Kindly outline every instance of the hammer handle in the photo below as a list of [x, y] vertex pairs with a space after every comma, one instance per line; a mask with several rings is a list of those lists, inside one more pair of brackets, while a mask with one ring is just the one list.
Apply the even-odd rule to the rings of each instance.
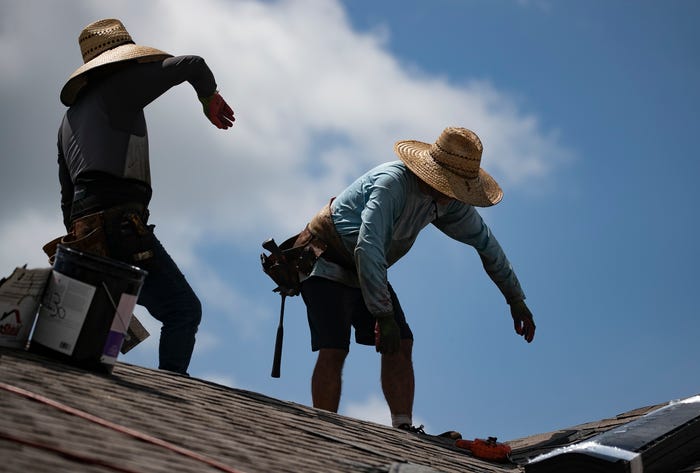
[[276, 335], [276, 337], [271, 377], [276, 378], [280, 377], [281, 362], [283, 341], [283, 330], [284, 310], [286, 294], [281, 293], [281, 304], [280, 317]]

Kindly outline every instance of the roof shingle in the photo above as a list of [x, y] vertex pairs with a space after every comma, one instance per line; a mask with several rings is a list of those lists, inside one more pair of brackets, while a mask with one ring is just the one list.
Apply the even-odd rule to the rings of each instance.
[[[451, 440], [411, 433], [247, 391], [223, 386], [203, 380], [117, 362], [111, 375], [90, 372], [22, 350], [0, 347], [0, 470], [11, 472], [74, 471], [104, 473], [113, 471], [155, 473], [168, 472], [214, 472], [267, 473], [271, 472], [378, 473], [401, 473], [472, 472], [495, 473], [522, 471], [525, 463], [539, 454], [588, 438], [639, 417], [657, 406], [640, 409], [614, 418], [508, 442], [513, 449], [512, 459], [518, 464], [493, 464], [474, 458], [465, 450], [454, 447]], [[685, 467], [677, 473], [700, 473], [700, 453], [695, 464]]]

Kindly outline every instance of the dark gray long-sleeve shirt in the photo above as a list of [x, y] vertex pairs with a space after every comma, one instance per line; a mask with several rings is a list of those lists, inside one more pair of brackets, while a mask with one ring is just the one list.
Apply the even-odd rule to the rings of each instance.
[[89, 194], [104, 207], [136, 201], [148, 206], [151, 194], [147, 128], [143, 109], [149, 104], [172, 87], [186, 81], [190, 83], [199, 97], [211, 96], [216, 90], [216, 84], [213, 74], [203, 59], [197, 56], [180, 56], [153, 62], [142, 62], [132, 61], [122, 64], [110, 65], [91, 72], [87, 84], [63, 118], [58, 135], [58, 160], [61, 189], [61, 205], [65, 225], [69, 226], [75, 193]]

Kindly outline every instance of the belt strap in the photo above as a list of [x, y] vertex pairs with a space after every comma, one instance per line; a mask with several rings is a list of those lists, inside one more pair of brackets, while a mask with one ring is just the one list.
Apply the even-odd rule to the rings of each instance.
[[126, 203], [117, 206], [111, 207], [102, 211], [96, 212], [77, 218], [73, 220], [71, 229], [76, 238], [80, 238], [86, 235], [96, 228], [111, 224], [116, 219], [120, 219], [125, 215], [130, 213], [135, 214], [141, 219], [145, 226], [148, 218], [148, 211], [144, 204], [136, 203]]
[[354, 258], [346, 248], [342, 241], [333, 221], [331, 213], [331, 204], [335, 198], [331, 198], [328, 204], [323, 207], [312, 219], [309, 223], [308, 227], [312, 234], [327, 244], [327, 249], [322, 255], [323, 258], [340, 265], [348, 269], [355, 270], [355, 265]]

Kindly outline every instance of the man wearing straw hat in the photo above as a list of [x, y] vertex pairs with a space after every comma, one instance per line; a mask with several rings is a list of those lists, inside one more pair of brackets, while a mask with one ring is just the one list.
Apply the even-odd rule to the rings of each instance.
[[503, 250], [475, 208], [494, 205], [502, 199], [502, 190], [492, 177], [481, 168], [482, 143], [474, 132], [463, 128], [448, 127], [433, 144], [410, 140], [396, 142], [394, 149], [400, 160], [383, 164], [367, 172], [343, 191], [313, 218], [306, 229], [328, 246], [301, 285], [301, 294], [306, 305], [313, 351], [319, 352], [312, 378], [313, 406], [336, 412], [340, 401], [342, 368], [349, 350], [351, 326], [355, 329], [356, 343], [375, 346], [381, 354], [381, 385], [391, 413], [393, 426], [414, 432], [423, 430], [412, 425], [414, 374], [411, 360], [413, 336], [398, 299], [387, 278], [387, 269], [409, 251], [422, 228], [431, 223], [449, 237], [474, 247], [481, 258], [484, 269], [502, 293], [510, 309], [515, 331], [529, 343], [535, 336], [535, 324], [519, 282]]
[[213, 74], [203, 59], [197, 56], [176, 57], [155, 48], [135, 44], [122, 22], [116, 19], [104, 19], [86, 26], [78, 37], [84, 63], [69, 78], [60, 93], [61, 102], [69, 107], [62, 121], [58, 135], [58, 158], [61, 201], [64, 223], [72, 239], [89, 240], [88, 248], [94, 252], [138, 266], [148, 272], [138, 300], [162, 325], [159, 349], [159, 369], [186, 374], [195, 343], [195, 336], [201, 317], [200, 301], [174, 262], [154, 235], [152, 225], [147, 225], [148, 207], [152, 193], [149, 165], [147, 128], [143, 109], [172, 87], [187, 81], [194, 89], [202, 104], [205, 116], [219, 129], [228, 129], [234, 120], [233, 111], [219, 94]]

